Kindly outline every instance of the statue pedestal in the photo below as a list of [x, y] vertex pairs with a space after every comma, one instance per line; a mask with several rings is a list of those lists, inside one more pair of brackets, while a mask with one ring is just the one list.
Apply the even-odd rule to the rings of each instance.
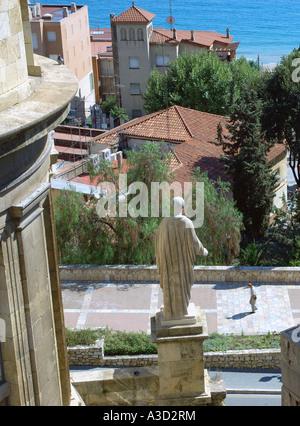
[[158, 405], [205, 405], [211, 401], [208, 376], [207, 372], [204, 368], [203, 351], [203, 341], [208, 337], [205, 313], [196, 308], [195, 311], [195, 321], [191, 324], [186, 324], [183, 318], [182, 323], [177, 320], [175, 325], [166, 325], [161, 311], [151, 318], [151, 324], [152, 338], [153, 342], [157, 343], [158, 353], [159, 383], [160, 388], [158, 397], [156, 401]]
[[162, 307], [160, 311], [161, 315], [159, 317], [159, 325], [162, 326], [168, 327], [173, 326], [177, 326], [181, 327], [185, 325], [189, 325], [196, 324], [197, 322], [197, 317], [196, 319], [197, 312], [194, 303], [190, 303], [188, 307], [188, 313], [182, 318], [177, 318], [167, 319], [164, 317], [163, 306]]

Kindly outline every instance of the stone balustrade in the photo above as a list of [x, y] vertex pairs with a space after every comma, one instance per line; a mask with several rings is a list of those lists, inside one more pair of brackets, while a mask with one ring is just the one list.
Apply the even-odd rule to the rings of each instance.
[[[195, 266], [194, 271], [194, 276], [195, 282], [203, 282], [207, 283], [214, 282], [257, 282], [300, 283], [300, 267], [245, 267], [223, 266]], [[60, 265], [60, 271], [61, 279], [68, 281], [72, 280], [77, 281], [105, 281], [130, 282], [134, 281], [141, 282], [159, 282], [159, 277], [156, 266], [115, 265], [107, 266], [77, 265]]]

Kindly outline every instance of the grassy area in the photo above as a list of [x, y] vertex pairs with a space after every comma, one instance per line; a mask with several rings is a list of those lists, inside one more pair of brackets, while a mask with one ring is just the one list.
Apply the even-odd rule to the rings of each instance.
[[208, 339], [204, 341], [204, 352], [219, 351], [235, 350], [258, 349], [263, 349], [280, 348], [280, 335], [276, 333], [269, 333], [265, 335], [223, 335], [216, 333], [210, 334]]
[[[124, 355], [157, 354], [157, 346], [151, 340], [151, 336], [144, 333], [124, 332], [108, 329], [101, 329], [93, 330], [91, 329], [77, 330], [66, 329], [67, 345], [70, 347], [80, 345], [91, 345], [95, 344], [96, 340], [100, 338], [104, 338], [104, 352], [106, 356]], [[204, 341], [204, 352], [252, 349], [261, 349], [280, 348], [280, 335], [273, 333], [269, 333], [265, 335], [222, 335], [217, 333], [209, 334], [209, 338]]]

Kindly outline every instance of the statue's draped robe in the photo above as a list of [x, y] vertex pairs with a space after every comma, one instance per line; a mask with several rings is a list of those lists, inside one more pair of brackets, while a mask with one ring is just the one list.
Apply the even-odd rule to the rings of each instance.
[[164, 305], [163, 312], [165, 319], [174, 319], [183, 318], [188, 312], [188, 307], [191, 294], [191, 288], [193, 284], [193, 269], [196, 255], [204, 255], [208, 253], [197, 237], [191, 220], [184, 216], [177, 216], [163, 219], [157, 231], [155, 241], [155, 250], [157, 267], [160, 278], [160, 285], [162, 289]]

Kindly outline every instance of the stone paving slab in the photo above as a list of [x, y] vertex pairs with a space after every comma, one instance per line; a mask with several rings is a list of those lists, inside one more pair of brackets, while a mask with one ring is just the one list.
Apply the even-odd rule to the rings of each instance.
[[[194, 284], [191, 293], [191, 301], [201, 308], [206, 313], [209, 334], [213, 332], [240, 334], [260, 334], [273, 331], [278, 332], [298, 324], [300, 320], [300, 283], [253, 283], [257, 297], [257, 304], [258, 310], [252, 315], [249, 301], [250, 295], [248, 287], [243, 283], [227, 283], [217, 282], [213, 283]], [[150, 319], [162, 305], [163, 301], [162, 292], [158, 283], [119, 283], [90, 281], [70, 282], [62, 281], [62, 289], [66, 328], [88, 328], [107, 327], [127, 331], [144, 331], [150, 334]]]

